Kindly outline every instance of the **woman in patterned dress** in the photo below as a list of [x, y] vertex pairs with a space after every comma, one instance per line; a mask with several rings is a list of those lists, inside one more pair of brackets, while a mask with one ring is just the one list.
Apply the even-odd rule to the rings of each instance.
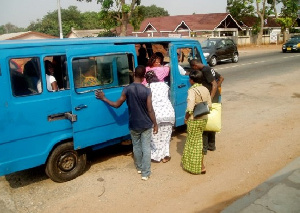
[[165, 163], [169, 161], [171, 158], [169, 149], [172, 131], [172, 127], [175, 121], [175, 113], [172, 105], [169, 99], [169, 87], [165, 82], [160, 82], [156, 75], [154, 71], [150, 71], [145, 74], [146, 80], [150, 89], [152, 93], [152, 103], [155, 114], [156, 119], [158, 126], [158, 133], [152, 135], [151, 146], [151, 159], [156, 162], [160, 162], [161, 161]]
[[201, 85], [202, 72], [197, 70], [192, 70], [189, 75], [189, 81], [191, 85], [188, 91], [187, 103], [187, 107], [185, 117], [185, 122], [187, 125], [187, 133], [188, 133], [186, 142], [184, 147], [182, 159], [182, 165], [184, 170], [193, 174], [205, 174], [206, 170], [203, 163], [203, 147], [202, 134], [207, 122], [208, 116], [209, 115], [205, 115], [194, 118], [193, 115], [193, 111], [196, 104], [207, 101], [210, 108], [212, 104], [210, 94], [207, 88]]

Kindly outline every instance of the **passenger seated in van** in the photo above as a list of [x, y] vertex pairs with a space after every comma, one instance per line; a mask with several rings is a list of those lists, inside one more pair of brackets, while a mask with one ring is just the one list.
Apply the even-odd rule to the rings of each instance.
[[24, 69], [23, 74], [25, 79], [27, 80], [28, 88], [31, 92], [32, 93], [40, 93], [42, 90], [41, 86], [41, 82], [36, 62], [32, 59], [31, 59], [24, 65]]
[[[164, 82], [164, 79], [168, 76], [170, 72], [170, 68], [167, 66], [162, 66], [161, 63], [161, 57], [160, 57], [155, 54], [153, 54], [149, 60], [148, 62], [148, 66], [146, 68], [146, 72], [150, 71], [150, 70], [154, 71], [156, 75], [160, 82]], [[144, 80], [142, 83], [142, 84], [146, 85], [147, 83], [145, 79]]]
[[144, 47], [140, 47], [139, 51], [138, 49], [139, 54], [137, 58], [138, 60], [138, 65], [142, 65], [146, 67], [148, 62], [148, 58], [146, 57], [147, 53], [145, 48]]
[[96, 65], [92, 63], [91, 62], [90, 67], [88, 70], [82, 72], [83, 76], [82, 75], [81, 87], [86, 87], [91, 86], [100, 85], [100, 81], [96, 78]]
[[[177, 53], [178, 65], [178, 69], [180, 74], [183, 75], [187, 75], [187, 73], [181, 65], [179, 65], [180, 59], [180, 55], [181, 54]], [[169, 63], [165, 65], [165, 66], [169, 66]]]
[[32, 94], [32, 92], [29, 88], [28, 82], [24, 75], [21, 73], [17, 71], [13, 70], [11, 74], [12, 82], [12, 88], [14, 96], [19, 96], [28, 95]]
[[54, 73], [54, 69], [52, 63], [48, 60], [46, 60], [44, 61], [45, 65], [46, 73], [46, 77], [47, 87], [48, 91], [52, 91], [53, 92], [58, 91], [58, 87], [57, 82], [54, 76], [53, 77]]

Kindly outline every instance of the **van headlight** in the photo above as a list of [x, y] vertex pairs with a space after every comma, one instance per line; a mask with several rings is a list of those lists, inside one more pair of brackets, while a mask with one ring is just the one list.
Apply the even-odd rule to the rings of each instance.
[[285, 49], [286, 49], [286, 45], [282, 45], [282, 48]]
[[297, 45], [293, 45], [293, 49], [297, 49]]
[[205, 53], [203, 54], [205, 58], [206, 58], [211, 54], [207, 53]]

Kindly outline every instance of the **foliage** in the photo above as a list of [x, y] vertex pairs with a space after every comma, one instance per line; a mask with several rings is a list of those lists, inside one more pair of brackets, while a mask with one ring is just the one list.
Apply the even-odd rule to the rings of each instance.
[[134, 30], [138, 30], [142, 21], [147, 18], [158, 17], [165, 16], [169, 16], [169, 13], [164, 8], [158, 7], [156, 5], [153, 5], [149, 6], [137, 6], [133, 12], [132, 17], [130, 20], [130, 24], [134, 27]]
[[107, 31], [99, 33], [98, 37], [116, 37], [116, 34], [110, 31]]
[[[107, 14], [110, 18], [114, 19], [114, 21], [107, 19], [104, 20], [108, 21], [107, 20], [110, 22], [107, 24], [103, 24], [107, 27], [112, 25], [111, 24], [115, 22], [118, 23], [114, 26], [116, 27], [120, 26], [120, 34], [121, 36], [125, 36], [127, 31], [127, 25], [129, 24], [132, 17], [133, 13], [136, 13], [136, 7], [140, 5], [141, 1], [142, 0], [131, 0], [129, 4], [126, 4], [125, 0], [95, 0], [102, 6], [102, 10], [101, 12], [103, 18], [103, 14]], [[81, 2], [82, 1], [90, 2], [93, 0], [76, 0]], [[135, 23], [134, 24], [140, 23], [139, 22], [139, 21]]]
[[[71, 6], [67, 9], [61, 9], [62, 24], [63, 34], [65, 37], [70, 32], [72, 28], [79, 29], [96, 29], [101, 28], [99, 18], [99, 14], [95, 12], [88, 12], [82, 13], [78, 10], [76, 6]], [[57, 10], [49, 13], [41, 19], [37, 19], [37, 21], [33, 22], [28, 26], [27, 30], [40, 32], [51, 35], [55, 36], [59, 36], [59, 31]]]
[[169, 16], [169, 15], [168, 11], [163, 8], [159, 7], [156, 6], [156, 5], [153, 5], [149, 6], [141, 6], [139, 7], [143, 14], [145, 20], [145, 18], [159, 17], [164, 16]]
[[293, 25], [297, 18], [298, 6], [298, 1], [296, 0], [284, 0], [286, 1], [282, 1], [283, 6], [281, 10], [280, 17], [275, 21], [280, 24], [282, 32], [285, 32], [287, 28], [288, 29], [291, 29], [292, 25]]
[[233, 17], [235, 19], [239, 21], [243, 20], [242, 19], [242, 17], [255, 15], [254, 14], [254, 11], [253, 0], [228, 0], [227, 3], [227, 10]]
[[23, 28], [20, 28], [10, 23], [6, 23], [8, 24], [2, 25], [0, 27], [0, 34], [14, 33], [18, 32], [22, 32], [26, 29]]

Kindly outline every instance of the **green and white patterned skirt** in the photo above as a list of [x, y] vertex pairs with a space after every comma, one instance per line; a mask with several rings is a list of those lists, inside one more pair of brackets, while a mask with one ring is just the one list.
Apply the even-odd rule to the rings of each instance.
[[202, 154], [203, 145], [202, 134], [207, 122], [207, 119], [198, 119], [196, 120], [188, 120], [187, 125], [187, 131], [188, 133], [186, 142], [184, 147], [182, 159], [182, 163], [183, 169], [193, 174], [200, 174], [201, 172], [201, 164], [202, 158], [203, 152]]

